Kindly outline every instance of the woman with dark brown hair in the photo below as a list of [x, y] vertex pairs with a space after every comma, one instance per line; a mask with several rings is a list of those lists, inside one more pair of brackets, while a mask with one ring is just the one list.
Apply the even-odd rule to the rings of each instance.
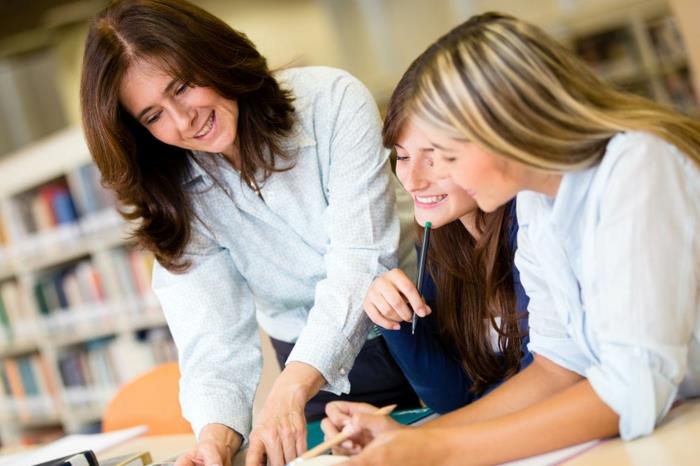
[[[532, 361], [532, 356], [527, 349], [527, 297], [520, 283], [518, 270], [513, 264], [518, 226], [513, 201], [489, 213], [480, 210], [471, 195], [448, 178], [437, 174], [434, 168], [434, 146], [408, 108], [417, 90], [416, 70], [437, 51], [433, 46], [414, 61], [399, 82], [392, 95], [383, 128], [383, 145], [396, 151], [396, 173], [403, 187], [412, 195], [419, 241], [426, 222], [431, 222], [432, 230], [428, 256], [429, 280], [422, 299], [412, 280], [401, 269], [395, 268], [376, 279], [370, 287], [364, 302], [364, 308], [371, 320], [381, 327], [390, 351], [423, 402], [438, 413], [446, 413], [462, 407], [488, 393]], [[322, 422], [325, 433], [331, 437], [357, 413], [372, 412], [377, 408], [367, 404], [337, 401], [326, 406], [328, 418]], [[414, 310], [422, 317], [413, 335], [411, 323]], [[350, 453], [361, 446], [347, 444], [337, 452]], [[397, 426], [390, 418], [385, 418], [387, 431]]]
[[[400, 222], [388, 156], [382, 146], [378, 113], [369, 91], [345, 71], [319, 67], [289, 69], [273, 73], [247, 37], [203, 10], [181, 0], [116, 0], [94, 19], [87, 37], [81, 81], [81, 104], [86, 140], [106, 186], [116, 191], [125, 217], [136, 222], [135, 237], [157, 257], [152, 282], [179, 350], [181, 407], [199, 439], [196, 447], [176, 463], [181, 466], [197, 463], [226, 465], [245, 440], [249, 442], [247, 465], [287, 463], [306, 450], [306, 420], [321, 417], [326, 402], [345, 392], [347, 399], [415, 406], [417, 398], [362, 311], [362, 297], [374, 278], [395, 266], [416, 267], [410, 239], [400, 251]], [[253, 399], [261, 372], [259, 327], [271, 336], [282, 369], [251, 431]]]

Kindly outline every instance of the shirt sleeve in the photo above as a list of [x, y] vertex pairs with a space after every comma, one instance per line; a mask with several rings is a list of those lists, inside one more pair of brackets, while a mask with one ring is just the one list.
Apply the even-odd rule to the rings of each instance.
[[594, 256], [590, 260], [594, 279], [590, 297], [590, 312], [600, 351], [598, 363], [588, 368], [586, 375], [597, 394], [620, 416], [619, 430], [622, 439], [631, 439], [651, 433], [655, 426], [669, 410], [687, 370], [689, 345], [698, 314], [697, 299], [699, 278], [696, 264], [700, 263], [694, 239], [698, 228], [699, 179], [697, 169], [689, 159], [661, 140], [642, 135], [628, 135], [629, 140], [611, 170], [601, 197], [598, 226], [595, 233]]
[[245, 281], [236, 268], [228, 250], [219, 246], [214, 239], [202, 230], [194, 228], [185, 257], [191, 261], [191, 266], [184, 274], [172, 273], [156, 263], [153, 274], [153, 289], [161, 303], [165, 316], [178, 350], [180, 370], [180, 401], [184, 417], [191, 423], [194, 433], [199, 436], [203, 427], [210, 423], [221, 423], [231, 428], [246, 438], [251, 428], [253, 399], [260, 375], [262, 360], [253, 299]]
[[381, 142], [379, 114], [371, 94], [359, 81], [347, 74], [341, 74], [333, 82], [329, 106], [335, 110], [330, 143], [330, 164], [327, 185], [328, 208], [325, 214], [330, 242], [324, 257], [327, 274], [316, 286], [314, 306], [287, 362], [300, 361], [309, 364], [319, 370], [327, 382], [324, 389], [337, 394], [349, 392], [350, 386], [348, 375], [355, 358], [365, 341], [370, 328], [370, 322], [363, 312], [362, 303], [369, 286], [376, 276], [398, 265], [399, 223], [388, 155]]
[[567, 369], [575, 372], [583, 376], [589, 363], [587, 359], [570, 336], [556, 308], [535, 253], [531, 234], [530, 224], [535, 214], [537, 200], [529, 192], [518, 194], [517, 203], [517, 215], [519, 226], [517, 237], [517, 249], [515, 255], [515, 265], [519, 273], [519, 278], [521, 285], [529, 299], [528, 305], [529, 343], [528, 348], [530, 352], [539, 354]]
[[[442, 414], [462, 407], [477, 399], [478, 395], [470, 391], [473, 382], [462, 366], [456, 351], [448, 349], [442, 342], [437, 332], [435, 313], [419, 319], [415, 334], [411, 334], [412, 328], [411, 322], [402, 322], [399, 330], [388, 330], [381, 328], [380, 330], [390, 352], [421, 400], [431, 409]], [[436, 309], [436, 287], [429, 273], [425, 279], [423, 295], [431, 309]]]

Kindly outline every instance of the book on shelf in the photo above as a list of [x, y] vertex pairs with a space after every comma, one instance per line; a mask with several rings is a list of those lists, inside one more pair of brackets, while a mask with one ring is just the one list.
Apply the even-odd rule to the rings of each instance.
[[615, 28], [575, 39], [574, 44], [575, 52], [603, 79], [613, 81], [624, 81], [632, 79], [638, 79], [640, 74], [640, 67], [639, 52], [629, 30], [626, 26]]
[[120, 385], [158, 364], [176, 359], [177, 355], [175, 345], [167, 329], [163, 328], [144, 332], [143, 336], [134, 340], [127, 340], [111, 337], [97, 339], [62, 350], [57, 360], [63, 390], [64, 400], [68, 406], [96, 405], [100, 406], [108, 401]]
[[60, 253], [62, 246], [76, 246], [83, 237], [106, 230], [122, 228], [125, 223], [116, 210], [116, 202], [114, 194], [100, 185], [99, 173], [93, 164], [89, 163], [70, 171], [65, 175], [56, 178], [11, 197], [8, 202], [8, 216], [6, 220], [9, 240], [5, 243], [20, 257], [37, 257], [47, 253]]
[[51, 375], [45, 360], [38, 354], [3, 359], [0, 372], [2, 380], [0, 387], [6, 408], [10, 415], [24, 421], [40, 418], [46, 418], [57, 415], [55, 402], [57, 394], [57, 386]]
[[663, 75], [663, 82], [671, 100], [672, 105], [678, 110], [688, 115], [694, 116], [698, 116], [698, 103], [694, 92], [689, 69], [687, 68], [674, 70]]
[[37, 317], [29, 303], [28, 298], [16, 280], [12, 279], [0, 283], [0, 300], [2, 303], [1, 307], [5, 315], [6, 321], [9, 326], [6, 330], [8, 337], [8, 341], [26, 341], [35, 339], [38, 333], [37, 322]]
[[99, 172], [93, 163], [87, 163], [69, 172], [67, 179], [81, 216], [80, 223], [83, 234], [92, 234], [124, 224], [117, 211], [117, 205], [116, 198], [113, 192], [102, 187]]
[[670, 15], [650, 22], [648, 27], [657, 58], [662, 64], [674, 66], [686, 62], [685, 46], [684, 42], [675, 19], [672, 15]]
[[60, 267], [54, 268], [38, 277], [34, 285], [33, 292], [38, 310], [46, 330], [52, 332], [57, 331], [62, 332], [89, 331], [102, 326], [110, 327], [114, 324], [111, 311], [107, 306], [107, 299], [102, 284], [101, 275], [91, 260], [85, 259], [77, 262], [65, 264]]

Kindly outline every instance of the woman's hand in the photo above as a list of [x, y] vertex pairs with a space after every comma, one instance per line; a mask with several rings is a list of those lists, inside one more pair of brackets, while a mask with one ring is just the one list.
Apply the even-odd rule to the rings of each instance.
[[258, 466], [268, 464], [272, 466], [282, 466], [296, 458], [306, 451], [306, 424], [304, 410], [307, 401], [317, 393], [325, 382], [321, 374], [314, 368], [306, 364], [298, 362], [293, 362], [287, 365], [275, 382], [267, 398], [250, 435], [249, 446], [246, 456], [246, 466]]
[[373, 466], [377, 465], [388, 466], [440, 466], [465, 465], [469, 464], [469, 458], [460, 457], [459, 452], [454, 449], [450, 440], [453, 434], [448, 435], [446, 429], [408, 428], [379, 433], [375, 440], [368, 445], [363, 451], [346, 462], [339, 464], [339, 466]]
[[188, 452], [180, 456], [176, 461], [174, 466], [230, 466], [234, 455], [240, 447], [242, 439], [241, 436], [227, 426], [220, 424], [209, 424], [203, 428], [199, 438], [199, 442]]
[[421, 297], [412, 280], [401, 270], [397, 268], [385, 273], [373, 281], [369, 288], [363, 303], [363, 307], [369, 318], [377, 325], [389, 330], [400, 330], [400, 322], [404, 321], [408, 322], [412, 320], [414, 310], [418, 316], [424, 317], [432, 312]]
[[404, 427], [388, 416], [375, 414], [378, 408], [370, 404], [355, 402], [336, 401], [326, 404], [326, 413], [328, 417], [320, 423], [326, 440], [332, 438], [340, 432], [353, 432], [352, 437], [333, 449], [333, 454], [346, 455], [353, 455], [358, 453], [378, 435], [382, 433], [400, 429]]

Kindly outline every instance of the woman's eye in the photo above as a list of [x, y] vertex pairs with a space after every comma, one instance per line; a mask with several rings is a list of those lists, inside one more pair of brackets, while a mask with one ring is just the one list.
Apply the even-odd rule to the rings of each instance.
[[149, 125], [154, 123], [158, 121], [159, 117], [160, 119], [161, 112], [158, 112], [153, 115], [147, 118], [145, 122], [146, 125]]
[[409, 159], [409, 157], [407, 156], [403, 156], [397, 155], [396, 158], [397, 161], [405, 161]]
[[443, 154], [442, 159], [445, 162], [451, 163], [455, 161], [456, 159], [456, 157], [444, 156]]
[[189, 86], [187, 83], [182, 83], [175, 91], [175, 95], [180, 95], [186, 91]]

